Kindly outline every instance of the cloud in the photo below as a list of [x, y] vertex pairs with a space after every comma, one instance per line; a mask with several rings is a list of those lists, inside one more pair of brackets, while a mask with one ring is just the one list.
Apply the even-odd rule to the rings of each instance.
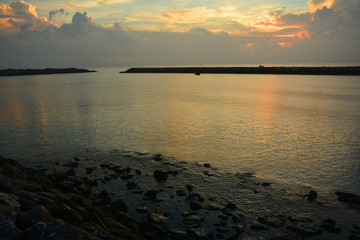
[[308, 3], [308, 5], [310, 12], [315, 12], [319, 9], [322, 9], [324, 7], [331, 8], [331, 7], [336, 0], [310, 0]]
[[45, 17], [39, 17], [36, 11], [36, 7], [31, 4], [27, 3], [23, 1], [19, 1], [17, 2], [13, 2], [8, 5], [4, 4], [5, 3], [0, 3], [0, 36], [4, 36], [18, 32], [23, 31], [35, 30], [39, 31], [43, 31], [49, 28], [58, 27], [57, 24], [50, 21]]
[[59, 13], [62, 14], [64, 14], [68, 15], [68, 12], [65, 13], [65, 10], [62, 8], [61, 8], [57, 10], [53, 10], [49, 11], [49, 20], [53, 20], [51, 19]]
[[[337, 0], [330, 8], [324, 7], [312, 13], [291, 13], [281, 9], [270, 14], [272, 18], [269, 23], [273, 30], [266, 32], [254, 26], [249, 26], [240, 21], [224, 21], [227, 32], [219, 30], [215, 33], [211, 27], [207, 28], [201, 25], [191, 24], [183, 32], [135, 31], [129, 29], [126, 21], [117, 21], [108, 28], [103, 27], [95, 22], [86, 12], [76, 12], [73, 16], [71, 22], [58, 26], [44, 18], [39, 17], [34, 6], [20, 1], [15, 5], [0, 4], [0, 23], [2, 27], [0, 31], [0, 66], [17, 68], [22, 67], [67, 67], [72, 66], [81, 67], [140, 65], [239, 64], [264, 64], [316, 62], [360, 62], [359, 37], [355, 30], [359, 25], [359, 18], [353, 9], [359, 9], [359, 1], [345, 1]], [[183, 22], [192, 21], [196, 23], [202, 19], [192, 18], [188, 19], [188, 13], [175, 11], [176, 15], [166, 16], [167, 19], [183, 17]], [[4, 35], [4, 29], [17, 29]], [[229, 34], [232, 30], [237, 35]]]

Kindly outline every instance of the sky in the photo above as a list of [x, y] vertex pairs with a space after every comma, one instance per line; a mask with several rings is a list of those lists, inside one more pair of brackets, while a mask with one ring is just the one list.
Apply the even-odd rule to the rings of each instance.
[[93, 1], [77, 0], [68, 1], [29, 0], [25, 1], [0, 1], [0, 68], [63, 67], [149, 66], [166, 65], [298, 65], [360, 65], [360, 0], [221, 0], [97, 0]]

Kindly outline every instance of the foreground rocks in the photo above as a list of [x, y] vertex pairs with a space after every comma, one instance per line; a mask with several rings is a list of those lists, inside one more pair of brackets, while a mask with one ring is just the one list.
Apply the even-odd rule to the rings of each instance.
[[331, 199], [324, 198], [322, 192], [308, 189], [287, 191], [281, 186], [280, 190], [276, 189], [276, 185], [256, 178], [253, 173], [228, 174], [218, 171], [211, 164], [190, 164], [183, 162], [170, 161], [161, 155], [150, 155], [130, 152], [122, 153], [115, 151], [111, 157], [105, 158], [100, 155], [70, 157], [71, 161], [66, 160], [50, 162], [46, 169], [55, 169], [47, 174], [23, 167], [13, 160], [0, 158], [0, 239], [160, 239], [299, 239], [303, 238], [318, 239], [357, 239], [360, 230], [359, 213], [357, 202], [357, 195], [340, 192]]

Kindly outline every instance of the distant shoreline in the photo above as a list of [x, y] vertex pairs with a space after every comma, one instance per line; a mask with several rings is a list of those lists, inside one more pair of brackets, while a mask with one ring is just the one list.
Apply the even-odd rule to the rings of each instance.
[[258, 67], [163, 67], [131, 68], [127, 70], [119, 73], [189, 73], [198, 75], [201, 74], [266, 74], [279, 74], [302, 75], [360, 75], [360, 66], [342, 67], [266, 67], [260, 66]]
[[94, 70], [81, 69], [73, 68], [46, 68], [44, 69], [6, 69], [0, 70], [0, 76], [12, 76], [31, 75], [37, 75], [56, 74], [75, 73], [79, 73], [98, 72]]

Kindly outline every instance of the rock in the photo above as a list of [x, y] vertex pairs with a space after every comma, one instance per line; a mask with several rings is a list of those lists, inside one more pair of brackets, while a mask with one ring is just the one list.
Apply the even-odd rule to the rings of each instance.
[[126, 180], [127, 180], [134, 177], [134, 174], [132, 173], [124, 173], [126, 174], [122, 174], [120, 177], [121, 179]]
[[35, 224], [34, 225], [31, 230], [31, 233], [28, 239], [29, 240], [35, 240], [42, 239], [44, 238], [45, 230], [47, 225], [43, 222], [39, 222]]
[[184, 200], [187, 202], [195, 201], [198, 202], [204, 202], [205, 198], [201, 195], [197, 193], [192, 193]]
[[66, 205], [62, 205], [64, 206], [59, 206], [50, 210], [51, 215], [55, 218], [59, 218], [65, 221], [70, 224], [77, 225], [79, 225], [84, 219], [79, 213], [70, 207]]
[[191, 201], [190, 204], [190, 209], [194, 211], [199, 210], [202, 208], [201, 204], [200, 204], [196, 202]]
[[138, 187], [138, 183], [134, 182], [128, 182], [126, 185], [129, 190], [132, 190], [137, 188]]
[[348, 238], [348, 240], [360, 240], [360, 232], [352, 231], [351, 232], [351, 233]]
[[65, 172], [65, 174], [69, 176], [75, 176], [76, 174], [75, 170], [73, 169], [71, 169]]
[[233, 223], [232, 228], [234, 228], [236, 232], [240, 234], [241, 233], [243, 232], [246, 226], [245, 224], [234, 224]]
[[79, 165], [79, 163], [78, 162], [69, 162], [67, 163], [62, 166], [67, 167], [77, 168]]
[[355, 198], [359, 197], [358, 196], [354, 194], [344, 192], [340, 192], [338, 191], [334, 194], [338, 195], [338, 200], [342, 202], [348, 202]]
[[250, 225], [250, 230], [256, 231], [261, 230], [266, 230], [270, 228], [266, 226], [257, 222], [255, 222]]
[[308, 193], [307, 198], [308, 201], [312, 201], [316, 200], [317, 196], [317, 192], [313, 190], [312, 190]]
[[194, 187], [192, 185], [188, 184], [187, 183], [186, 187], [189, 192], [191, 192], [192, 191]]
[[148, 213], [149, 211], [147, 207], [137, 207], [136, 210], [138, 213]]
[[154, 160], [157, 161], [162, 161], [163, 159], [162, 155], [161, 154], [157, 154], [154, 156]]
[[176, 190], [176, 194], [179, 196], [187, 196], [186, 192], [185, 191], [181, 189], [182, 190]]
[[239, 240], [239, 235], [238, 234], [234, 234], [228, 238], [226, 239], [229, 240]]
[[0, 191], [0, 204], [11, 207], [12, 208], [20, 208], [20, 204], [19, 203], [16, 199], [11, 196], [7, 195], [9, 194], [1, 193]]
[[157, 199], [157, 195], [158, 191], [152, 190], [147, 190], [144, 195], [146, 197], [150, 199], [155, 201]]
[[202, 165], [206, 168], [210, 168], [211, 165], [209, 163], [205, 163]]
[[199, 213], [195, 211], [191, 211], [189, 212], [182, 212], [182, 216], [185, 217], [192, 215], [196, 215]]
[[137, 169], [135, 171], [136, 174], [141, 175], [142, 175], [142, 171]]
[[44, 239], [49, 240], [55, 240], [72, 239], [93, 240], [98, 240], [98, 238], [92, 236], [88, 233], [87, 232], [69, 224], [58, 219], [53, 219], [48, 225], [44, 233]]
[[310, 218], [308, 214], [304, 213], [296, 214], [292, 213], [288, 216], [288, 220], [291, 222], [306, 222], [310, 223], [313, 222], [313, 219]]
[[204, 229], [199, 229], [201, 230], [190, 228], [187, 231], [187, 233], [188, 237], [189, 237], [196, 240], [208, 240], [208, 239], [205, 233]]
[[196, 228], [200, 227], [204, 219], [202, 216], [192, 215], [188, 216], [183, 219], [183, 222], [187, 229], [188, 228]]
[[227, 223], [222, 221], [220, 222], [214, 223], [213, 225], [217, 227], [223, 227], [227, 225]]
[[322, 229], [321, 228], [310, 224], [311, 223], [305, 222], [295, 222], [290, 228], [303, 238], [311, 236], [320, 234], [322, 233]]
[[263, 224], [267, 224], [265, 225], [272, 226], [278, 228], [283, 227], [285, 225], [286, 221], [286, 219], [285, 218], [271, 217], [259, 217], [258, 220]]
[[230, 231], [226, 228], [217, 227], [216, 230], [217, 232], [222, 233], [227, 233]]
[[39, 205], [34, 208], [26, 212], [25, 217], [22, 219], [21, 224], [22, 228], [26, 229], [26, 228], [30, 227], [39, 222], [49, 223], [52, 218], [52, 217], [49, 212], [45, 207]]
[[164, 216], [154, 213], [149, 213], [148, 216], [148, 221], [156, 224], [163, 224], [167, 222], [168, 220], [168, 218]]
[[16, 227], [14, 223], [8, 219], [0, 219], [0, 239], [18, 239], [20, 235], [20, 230]]
[[251, 236], [245, 235], [243, 236], [242, 236], [241, 240], [265, 240], [265, 238], [261, 236]]
[[333, 233], [340, 233], [341, 231], [341, 229], [340, 228], [335, 226], [336, 225], [336, 221], [332, 219], [327, 219], [323, 220], [321, 227], [323, 229], [326, 231]]
[[78, 196], [71, 196], [71, 201], [76, 204], [79, 205], [83, 205], [84, 203], [84, 199], [82, 197]]
[[271, 237], [271, 240], [296, 240], [298, 239], [297, 234], [293, 231], [289, 229], [286, 229], [282, 231], [275, 234]]
[[116, 211], [127, 212], [127, 205], [120, 199], [119, 199], [115, 201], [110, 204], [110, 208], [112, 211]]
[[229, 217], [223, 214], [219, 214], [218, 217], [219, 218], [225, 221], [229, 219]]
[[231, 210], [236, 209], [237, 209], [237, 208], [236, 204], [232, 202], [228, 202], [225, 207], [229, 209], [233, 209]]
[[74, 184], [81, 184], [82, 182], [82, 181], [79, 177], [75, 176], [68, 176], [67, 178], [67, 182], [68, 181]]
[[213, 176], [215, 174], [208, 172], [210, 171], [204, 171], [204, 174], [208, 176]]
[[353, 228], [356, 230], [360, 231], [360, 225], [354, 224], [353, 223]]
[[169, 170], [168, 173], [169, 174], [173, 175], [174, 177], [178, 175], [178, 171], [176, 170]]
[[158, 181], [164, 181], [168, 179], [168, 173], [160, 170], [155, 170], [154, 174], [153, 174], [155, 179]]
[[95, 168], [97, 167], [87, 167], [85, 168], [86, 170], [86, 174], [90, 174], [97, 169]]
[[32, 209], [38, 205], [39, 204], [35, 202], [24, 198], [19, 197], [18, 200], [19, 203], [21, 207], [21, 211], [25, 211], [24, 212]]
[[206, 204], [205, 209], [208, 210], [213, 211], [217, 211], [221, 209], [222, 207], [219, 205], [215, 203], [211, 203], [207, 205]]

